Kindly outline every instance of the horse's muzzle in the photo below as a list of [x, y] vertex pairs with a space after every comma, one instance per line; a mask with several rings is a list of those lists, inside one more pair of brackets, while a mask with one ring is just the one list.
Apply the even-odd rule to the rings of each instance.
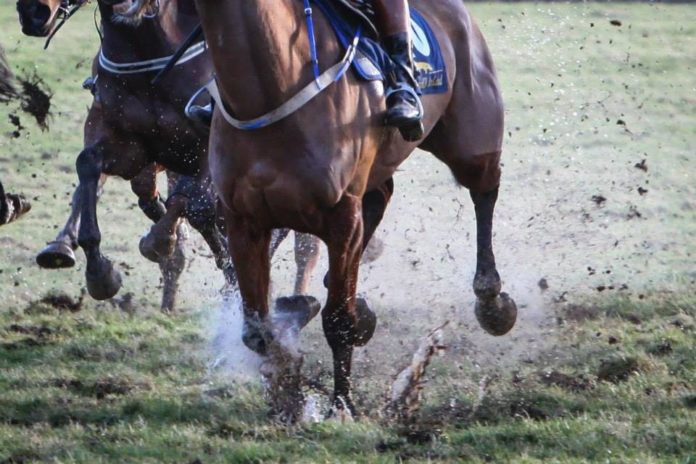
[[49, 7], [38, 2], [34, 2], [29, 5], [23, 5], [17, 4], [17, 9], [23, 34], [36, 37], [45, 37], [50, 33], [50, 28], [48, 23], [51, 17], [51, 11]]

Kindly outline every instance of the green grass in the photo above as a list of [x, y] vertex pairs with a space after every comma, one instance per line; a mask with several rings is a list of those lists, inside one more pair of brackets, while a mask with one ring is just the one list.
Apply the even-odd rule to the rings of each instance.
[[[82, 255], [74, 271], [42, 272], [33, 264], [34, 254], [62, 226], [75, 177], [74, 160], [81, 147], [81, 125], [91, 96], [80, 88], [98, 42], [90, 13], [82, 12], [58, 35], [48, 52], [41, 52], [42, 42], [20, 36], [12, 4], [0, 4], [0, 26], [10, 62], [19, 73], [35, 70], [52, 87], [54, 109], [50, 132], [42, 132], [24, 116], [22, 137], [13, 140], [4, 108], [0, 108], [0, 175], [7, 190], [26, 192], [35, 202], [30, 216], [0, 231], [0, 462], [202, 462], [577, 462], [696, 463], [696, 272], [696, 187], [693, 164], [696, 145], [696, 54], [696, 11], [691, 5], [562, 3], [471, 4], [496, 60], [507, 105], [505, 175], [496, 225], [497, 257], [506, 285], [520, 304], [520, 325], [508, 338], [493, 340], [479, 332], [471, 314], [472, 224], [459, 221], [471, 213], [444, 168], [418, 153], [397, 176], [397, 194], [381, 232], [389, 246], [381, 260], [364, 268], [359, 285], [381, 317], [378, 335], [356, 358], [356, 402], [366, 416], [355, 424], [320, 423], [287, 428], [272, 423], [259, 385], [234, 383], [225, 372], [211, 368], [210, 331], [222, 284], [198, 238], [190, 239], [189, 267], [182, 280], [180, 311], [170, 317], [158, 314], [159, 278], [157, 267], [137, 256], [137, 237], [148, 228], [126, 183], [111, 179], [99, 207], [104, 249], [124, 273], [124, 290], [134, 294], [134, 313], [122, 312], [117, 305], [86, 300], [80, 313], [63, 312], [38, 301], [54, 290], [77, 296], [84, 285]], [[432, 363], [421, 412], [409, 427], [386, 421], [379, 414], [389, 382], [408, 358], [419, 337], [449, 319], [448, 353]], [[316, 322], [307, 331], [305, 373], [330, 386], [330, 358]], [[288, 291], [293, 261], [286, 244], [274, 264], [275, 295]], [[550, 289], [541, 294], [536, 285], [541, 276], [548, 278]], [[592, 195], [605, 195], [605, 205], [594, 205]], [[647, 158], [648, 173], [633, 167]], [[636, 192], [638, 185], [649, 190], [643, 197]], [[312, 289], [322, 296], [320, 278]], [[489, 384], [481, 396], [480, 382]]]

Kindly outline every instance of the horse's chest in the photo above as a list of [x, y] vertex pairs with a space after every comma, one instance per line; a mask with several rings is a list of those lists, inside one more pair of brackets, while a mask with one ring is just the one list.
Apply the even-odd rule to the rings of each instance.
[[115, 94], [102, 99], [104, 122], [111, 133], [117, 136], [136, 139], [146, 147], [148, 157], [153, 161], [161, 164], [170, 169], [183, 174], [192, 175], [197, 173], [201, 157], [207, 144], [205, 138], [183, 114], [183, 109], [169, 101], [146, 95], [136, 95], [122, 96]]

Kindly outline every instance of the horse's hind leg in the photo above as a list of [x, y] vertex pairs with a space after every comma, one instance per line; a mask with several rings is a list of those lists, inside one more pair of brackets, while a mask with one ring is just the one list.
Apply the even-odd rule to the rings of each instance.
[[100, 249], [101, 235], [99, 229], [96, 210], [100, 179], [103, 165], [103, 147], [99, 145], [85, 148], [78, 157], [76, 164], [80, 185], [80, 197], [81, 205], [78, 244], [84, 251], [87, 259], [86, 274], [87, 287], [90, 295], [97, 300], [104, 300], [113, 297], [121, 287], [121, 277], [109, 259], [102, 255]]
[[473, 288], [477, 298], [475, 313], [481, 327], [491, 334], [499, 336], [505, 334], [511, 330], [516, 322], [517, 308], [514, 301], [505, 293], [501, 293], [501, 279], [497, 270], [492, 243], [492, 234], [494, 210], [498, 196], [500, 172], [499, 166], [500, 152], [471, 156], [459, 156], [455, 158], [445, 159], [458, 182], [468, 188], [475, 207], [477, 226], [477, 262]]
[[322, 311], [322, 319], [324, 332], [333, 354], [334, 370], [334, 407], [338, 409], [347, 409], [352, 413], [356, 413], [352, 402], [350, 381], [353, 347], [365, 345], [375, 332], [376, 318], [363, 300], [357, 301], [356, 294], [359, 264], [363, 246], [363, 233], [364, 229], [361, 199], [347, 195], [326, 215], [325, 222], [327, 229], [320, 235], [327, 245], [329, 257], [328, 294], [326, 305]]
[[504, 335], [512, 329], [516, 321], [517, 309], [513, 300], [505, 293], [501, 293], [501, 280], [496, 267], [492, 244], [492, 224], [494, 208], [498, 195], [498, 186], [493, 190], [483, 193], [472, 191], [471, 196], [475, 207], [477, 223], [477, 264], [473, 287], [477, 298], [475, 312], [480, 325], [488, 332], [496, 336]]

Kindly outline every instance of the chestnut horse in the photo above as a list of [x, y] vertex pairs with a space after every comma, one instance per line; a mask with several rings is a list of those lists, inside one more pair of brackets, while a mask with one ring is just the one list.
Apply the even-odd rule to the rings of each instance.
[[[93, 88], [95, 98], [85, 125], [85, 150], [80, 154], [77, 164], [80, 183], [73, 197], [73, 211], [66, 225], [55, 241], [49, 244], [36, 259], [47, 268], [73, 265], [76, 229], [80, 226], [77, 241], [85, 250], [88, 261], [86, 274], [89, 293], [97, 299], [110, 298], [119, 290], [121, 279], [110, 261], [99, 252], [100, 235], [96, 215], [96, 201], [103, 174], [116, 175], [131, 180], [133, 191], [138, 195], [140, 208], [156, 223], [150, 234], [141, 241], [141, 250], [150, 260], [177, 264], [173, 272], [167, 268], [163, 269], [165, 288], [163, 310], [174, 306], [171, 288], [176, 289], [176, 279], [183, 269], [183, 252], [175, 234], [179, 218], [184, 216], [204, 236], [229, 283], [236, 284], [236, 279], [222, 235], [216, 227], [215, 198], [209, 188], [206, 163], [208, 128], [187, 119], [183, 111], [185, 104], [200, 84], [210, 75], [211, 69], [205, 52], [178, 67], [158, 86], [151, 86], [152, 72], [114, 73], [100, 65], [99, 55], [94, 60], [93, 75], [98, 76]], [[169, 55], [197, 22], [196, 10], [180, 8], [176, 0], [164, 1], [146, 23], [134, 30], [113, 21], [115, 1], [99, 0], [99, 7], [103, 20], [103, 38], [100, 53], [105, 61], [140, 62]], [[55, 31], [60, 11], [80, 7], [82, 0], [19, 0], [17, 6], [24, 33], [45, 37]], [[311, 271], [316, 261], [316, 238], [304, 235], [296, 238], [296, 261], [298, 265], [295, 293], [306, 293]], [[166, 209], [157, 192], [156, 176], [163, 166], [185, 175], [170, 197]], [[130, 38], [148, 44], [145, 49], [129, 46]]]
[[[209, 155], [212, 179], [223, 204], [228, 231], [228, 243], [238, 275], [245, 317], [243, 339], [249, 348], [264, 354], [272, 341], [268, 303], [269, 277], [268, 252], [272, 228], [287, 227], [319, 236], [327, 245], [329, 254], [328, 297], [322, 312], [323, 328], [334, 357], [334, 408], [353, 410], [350, 380], [353, 346], [364, 345], [374, 333], [375, 317], [365, 302], [356, 298], [358, 270], [362, 248], [386, 207], [394, 171], [418, 147], [432, 153], [450, 168], [457, 182], [469, 189], [475, 208], [477, 224], [477, 263], [473, 286], [477, 298], [476, 314], [482, 327], [494, 335], [506, 334], [515, 324], [517, 310], [514, 301], [502, 291], [492, 246], [493, 209], [498, 195], [503, 134], [503, 104], [492, 59], [482, 35], [461, 0], [414, 0], [410, 3], [431, 23], [442, 48], [451, 89], [444, 93], [424, 96], [426, 137], [417, 144], [404, 141], [397, 130], [383, 126], [385, 107], [383, 85], [361, 81], [350, 72], [295, 112], [274, 124], [252, 130], [239, 130], [227, 122], [230, 114], [242, 120], [256, 119], [287, 102], [315, 80], [304, 4], [297, 0], [195, 0], [215, 68], [220, 95], [228, 110], [225, 118], [217, 104], [211, 130]], [[318, 43], [318, 56], [322, 71], [339, 63], [346, 54], [338, 43], [327, 19], [317, 14], [314, 26]], [[133, 22], [154, 5], [156, 0], [136, 0], [127, 14]]]

